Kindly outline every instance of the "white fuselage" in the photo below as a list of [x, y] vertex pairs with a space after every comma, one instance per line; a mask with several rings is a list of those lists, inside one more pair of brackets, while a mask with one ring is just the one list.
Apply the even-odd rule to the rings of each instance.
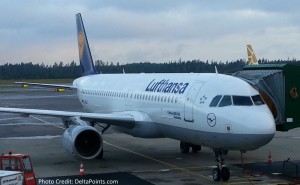
[[[266, 104], [255, 104], [254, 100], [258, 93], [254, 88], [245, 82], [237, 78], [231, 76], [219, 74], [213, 74], [180, 73], [176, 74], [110, 74], [92, 75], [79, 78], [74, 81], [73, 85], [77, 88], [78, 98], [86, 111], [97, 113], [112, 113], [131, 114], [136, 120], [135, 127], [131, 129], [120, 127], [113, 127], [117, 130], [138, 137], [150, 138], [167, 137], [199, 145], [203, 145], [213, 148], [237, 150], [251, 150], [256, 149], [266, 144], [273, 138], [275, 131], [275, 125], [273, 117]], [[252, 105], [244, 104], [244, 99], [252, 101]], [[215, 97], [216, 105], [213, 105], [212, 101]], [[234, 101], [242, 100], [241, 105]]]

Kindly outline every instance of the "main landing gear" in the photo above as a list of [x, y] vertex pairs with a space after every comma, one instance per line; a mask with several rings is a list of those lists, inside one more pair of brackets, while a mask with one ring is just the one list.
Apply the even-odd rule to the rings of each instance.
[[224, 181], [228, 181], [230, 177], [230, 172], [228, 167], [224, 166], [223, 167], [224, 162], [224, 158], [223, 160], [222, 155], [224, 154], [226, 155], [228, 151], [227, 150], [215, 149], [213, 150], [215, 154], [216, 160], [218, 162], [217, 167], [213, 169], [212, 176], [215, 181], [220, 181], [222, 179]]
[[[95, 122], [90, 122], [90, 125], [93, 127], [95, 127], [95, 125], [99, 125], [97, 126], [101, 127], [101, 132], [100, 130], [101, 134], [101, 135], [108, 129], [110, 129], [108, 128], [112, 125], [106, 124], [102, 124]], [[102, 149], [100, 153], [97, 157], [97, 159], [103, 159], [103, 152], [104, 154], [103, 150], [103, 146]]]
[[201, 145], [196, 145], [189, 143], [188, 143], [181, 141], [180, 144], [180, 149], [182, 154], [186, 154], [190, 152], [190, 148], [192, 148], [192, 152], [195, 153], [199, 152], [200, 150], [201, 152]]

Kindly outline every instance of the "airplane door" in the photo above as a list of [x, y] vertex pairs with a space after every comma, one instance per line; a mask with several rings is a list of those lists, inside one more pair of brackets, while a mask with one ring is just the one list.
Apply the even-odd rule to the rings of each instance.
[[184, 120], [187, 122], [194, 122], [193, 112], [193, 108], [196, 97], [198, 93], [203, 85], [204, 84], [200, 82], [196, 82], [198, 83], [193, 84], [187, 95], [185, 100], [184, 113]]

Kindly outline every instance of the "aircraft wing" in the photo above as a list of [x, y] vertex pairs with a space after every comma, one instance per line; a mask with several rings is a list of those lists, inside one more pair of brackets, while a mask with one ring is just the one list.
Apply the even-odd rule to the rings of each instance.
[[76, 89], [76, 87], [74, 86], [68, 85], [52, 84], [37, 83], [25, 82], [15, 82], [15, 84], [19, 84], [22, 85], [23, 89], [24, 88], [31, 86], [35, 86], [44, 87], [50, 88], [65, 89]]
[[23, 116], [28, 116], [32, 114], [35, 115], [53, 116], [54, 117], [66, 118], [77, 117], [84, 121], [92, 121], [109, 124], [128, 128], [133, 128], [135, 124], [135, 120], [133, 116], [129, 114], [115, 113], [106, 114], [96, 113], [76, 112], [63, 111], [49, 110], [33, 109], [13, 108], [0, 107], [0, 112], [11, 113], [17, 113], [22, 115]]

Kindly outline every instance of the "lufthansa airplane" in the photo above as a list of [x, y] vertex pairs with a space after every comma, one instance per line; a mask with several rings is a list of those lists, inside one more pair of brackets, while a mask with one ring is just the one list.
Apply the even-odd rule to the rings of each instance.
[[[191, 148], [193, 152], [201, 151], [201, 145], [212, 148], [218, 161], [217, 167], [213, 169], [213, 180], [218, 181], [227, 181], [230, 177], [230, 171], [223, 163], [222, 155], [229, 150], [243, 151], [254, 150], [270, 142], [275, 135], [275, 124], [272, 114], [256, 90], [250, 85], [244, 81], [235, 77], [216, 73], [185, 73], [151, 74], [98, 74], [93, 63], [81, 15], [77, 13], [76, 18], [80, 63], [82, 70], [82, 77], [75, 79], [72, 86], [65, 86], [49, 84], [39, 84], [20, 82], [23, 86], [36, 85], [50, 87], [75, 89], [79, 100], [86, 112], [73, 112], [35, 109], [7, 108], [0, 108], [0, 112], [17, 113], [24, 115], [43, 115], [61, 117], [66, 128], [63, 137], [63, 145], [70, 154], [79, 159], [91, 159], [103, 156], [103, 141], [101, 136], [110, 125], [116, 130], [136, 137], [149, 138], [172, 138], [180, 141], [180, 148], [182, 153], [188, 153]], [[106, 124], [102, 131], [98, 131], [93, 126], [99, 123]]]

